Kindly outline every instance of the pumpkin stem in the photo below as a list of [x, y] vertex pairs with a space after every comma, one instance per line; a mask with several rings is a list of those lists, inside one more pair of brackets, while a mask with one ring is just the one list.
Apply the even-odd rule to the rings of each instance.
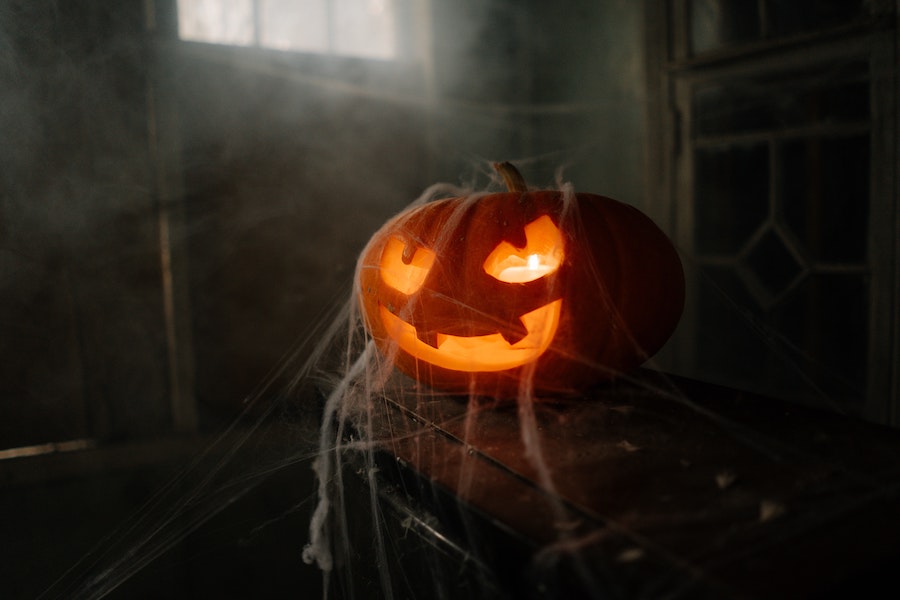
[[513, 192], [527, 192], [527, 186], [523, 177], [517, 169], [508, 161], [494, 163], [493, 167], [503, 179], [508, 191]]

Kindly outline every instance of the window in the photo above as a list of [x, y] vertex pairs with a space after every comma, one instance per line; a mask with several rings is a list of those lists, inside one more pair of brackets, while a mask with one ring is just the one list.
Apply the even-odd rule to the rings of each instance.
[[184, 40], [242, 46], [254, 46], [279, 50], [386, 60], [396, 59], [398, 55], [397, 30], [395, 0], [178, 0], [179, 37]]
[[894, 97], [891, 47], [897, 34], [894, 9], [886, 2], [783, 2], [779, 0], [668, 0], [649, 3], [668, 18], [650, 26], [660, 28], [656, 47], [661, 105], [668, 107], [657, 135], [672, 142], [656, 167], [668, 175], [664, 193], [674, 219], [677, 239], [690, 267], [689, 306], [679, 357], [682, 372], [705, 379], [898, 424], [897, 385], [890, 372], [899, 329], [890, 316], [895, 299], [891, 253], [897, 233], [895, 220], [885, 216], [897, 214]]

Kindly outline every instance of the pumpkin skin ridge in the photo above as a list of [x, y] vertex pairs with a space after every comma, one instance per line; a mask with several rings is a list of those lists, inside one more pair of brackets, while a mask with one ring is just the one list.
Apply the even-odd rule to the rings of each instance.
[[[590, 260], [586, 266], [590, 266], [592, 279], [596, 280], [601, 293], [602, 308], [609, 318], [607, 338], [603, 346], [614, 347], [620, 342], [609, 340], [616, 340], [623, 335], [627, 335], [627, 318], [624, 311], [626, 304], [627, 277], [622, 267], [621, 258], [627, 255], [614, 227], [610, 226], [609, 215], [600, 210], [595, 201], [584, 205], [591, 210], [595, 210], [603, 227], [602, 238], [607, 250], [603, 257], [605, 261], [602, 271], [607, 276], [601, 277], [600, 273], [601, 269]], [[600, 363], [616, 371], [626, 371], [643, 362], [643, 359], [634, 359], [624, 362], [602, 354], [598, 358]], [[611, 204], [603, 202], [603, 209], [623, 212], [623, 207], [631, 208], [622, 203]], [[584, 223], [584, 211], [581, 211], [580, 225], [587, 235], [587, 227]]]
[[[571, 233], [572, 237], [581, 240], [582, 246], [588, 245], [591, 250], [585, 257], [580, 257], [579, 268], [586, 273], [584, 277], [588, 284], [596, 285], [598, 310], [606, 321], [604, 329], [594, 340], [593, 345], [599, 348], [596, 353], [587, 352], [588, 355], [595, 354], [597, 363], [606, 364], [610, 361], [602, 354], [600, 349], [607, 347], [619, 326], [620, 315], [618, 309], [620, 302], [613, 293], [620, 290], [622, 277], [619, 264], [615, 259], [618, 255], [615, 243], [616, 242], [607, 218], [601, 214], [598, 222], [593, 224], [590, 232], [585, 220], [586, 212], [589, 219], [595, 216], [589, 212], [596, 208], [598, 203], [603, 205], [605, 198], [582, 195], [577, 198], [576, 213]], [[579, 313], [576, 306], [572, 312]], [[583, 302], [588, 302], [584, 297]]]
[[[683, 274], [677, 254], [665, 234], [647, 217], [635, 208], [603, 196], [547, 190], [521, 193], [480, 194], [475, 200], [468, 197], [443, 199], [409, 208], [388, 221], [372, 238], [361, 255], [357, 267], [358, 295], [364, 322], [384, 354], [394, 354], [397, 369], [431, 386], [454, 392], [516, 397], [525, 367], [490, 373], [450, 371], [408, 355], [402, 349], [389, 347], [392, 342], [368, 306], [377, 306], [381, 296], [390, 297], [378, 275], [379, 255], [383, 248], [385, 236], [392, 235], [414, 239], [424, 247], [437, 243], [436, 253], [441, 255], [441, 247], [459, 244], [455, 237], [462, 234], [464, 244], [472, 234], [472, 223], [460, 226], [468, 220], [518, 211], [519, 221], [527, 222], [537, 215], [547, 214], [563, 234], [565, 255], [554, 283], [542, 291], [545, 300], [552, 295], [564, 298], [564, 308], [557, 331], [548, 348], [527, 370], [533, 371], [533, 387], [537, 393], [565, 394], [573, 393], [638, 366], [666, 340], [677, 323], [683, 301]], [[652, 246], [664, 246], [656, 254], [672, 254], [678, 272], [649, 287], [664, 290], [671, 301], [679, 304], [676, 318], [657, 336], [650, 335], [650, 344], [639, 339], [642, 353], [629, 349], [621, 356], [622, 335], [609, 335], [602, 324], [579, 322], [576, 313], [598, 303], [598, 298], [584, 299], [599, 291], [605, 313], [632, 330], [626, 321], [635, 319], [626, 308], [634, 300], [628, 289], [630, 278], [621, 271], [627, 264], [642, 265], [642, 259], [620, 259], [629, 256], [630, 232], [620, 230], [621, 222], [636, 221], [642, 233], [638, 237]], [[602, 333], [603, 340], [576, 340], [583, 335], [582, 329]], [[417, 311], [418, 298], [405, 298], [405, 305]], [[453, 268], [443, 256], [437, 256], [442, 269]], [[512, 242], [509, 234], [481, 244], [495, 244], [500, 239]], [[392, 301], [399, 305], [404, 297], [395, 293]], [[466, 256], [466, 249], [456, 247], [455, 255]], [[638, 337], [647, 335], [639, 326], [634, 328]], [[631, 211], [640, 216], [635, 219], [623, 215]], [[568, 296], [580, 298], [574, 308]], [[591, 315], [590, 321], [602, 320], [607, 317]], [[455, 224], [449, 232], [443, 231], [449, 222]], [[649, 286], [636, 285], [636, 294]], [[484, 255], [470, 260], [479, 265]], [[427, 275], [426, 279], [438, 276], [434, 271]]]
[[[643, 264], [657, 264], [664, 261], [669, 262], [660, 270], [667, 273], [678, 273], [672, 280], [681, 282], [680, 286], [676, 286], [670, 302], [658, 303], [659, 309], [642, 311], [649, 315], [648, 319], [632, 320], [626, 316], [622, 322], [627, 325], [621, 332], [642, 356], [635, 367], [639, 366], [654, 354], [670, 338], [671, 332], [662, 335], [658, 334], [662, 327], [659, 321], [674, 321], [673, 331], [683, 310], [684, 299], [683, 268], [673, 245], [669, 241], [671, 252], [668, 256], [660, 254], [654, 246], [642, 248], [640, 253], [625, 251], [619, 231], [612, 231], [612, 238], [620, 250], [622, 258], [633, 263], [631, 269], [622, 269], [627, 273], [641, 272]], [[645, 280], [646, 284], [641, 290], [637, 285], [621, 285], [619, 305], [626, 311], [635, 305], [644, 305], [660, 291], [652, 278]], [[650, 220], [643, 213], [633, 206], [622, 204], [622, 214], [633, 220]], [[665, 234], [659, 229], [659, 234]]]

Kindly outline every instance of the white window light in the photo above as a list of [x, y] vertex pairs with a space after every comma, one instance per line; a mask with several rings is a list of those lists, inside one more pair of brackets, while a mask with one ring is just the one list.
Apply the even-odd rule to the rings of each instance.
[[184, 40], [242, 46], [257, 46], [287, 51], [304, 52], [389, 60], [397, 57], [396, 14], [394, 0], [178, 0], [179, 37]]

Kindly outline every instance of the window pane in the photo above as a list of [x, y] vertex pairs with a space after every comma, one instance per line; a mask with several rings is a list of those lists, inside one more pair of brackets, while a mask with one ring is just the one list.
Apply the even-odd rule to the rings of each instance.
[[829, 390], [831, 397], [846, 400], [854, 400], [864, 396], [866, 369], [869, 292], [867, 284], [862, 277], [852, 275], [830, 274], [814, 274], [807, 277], [799, 288], [793, 292], [773, 314], [774, 325], [803, 353], [797, 359], [802, 369], [819, 387]]
[[259, 0], [260, 45], [275, 49], [323, 53], [328, 51], [329, 42], [328, 35], [328, 17], [326, 4], [327, 0]]
[[335, 53], [343, 55], [382, 59], [389, 59], [396, 57], [396, 47], [395, 18], [393, 0], [334, 0]]
[[760, 24], [756, 1], [702, 0], [690, 0], [688, 6], [690, 17], [690, 35], [691, 49], [694, 54], [716, 49], [724, 46], [756, 40], [760, 37]]
[[785, 144], [783, 150], [784, 162], [782, 202], [784, 218], [789, 227], [804, 245], [806, 250], [814, 260], [827, 262], [864, 263], [867, 257], [869, 177], [869, 135], [848, 138], [796, 140]]
[[254, 41], [253, 0], [178, 0], [178, 17], [179, 37], [186, 40], [235, 45], [252, 45]]
[[692, 112], [694, 119], [693, 133], [695, 137], [728, 133], [737, 133], [772, 128], [776, 121], [772, 106], [765, 94], [761, 93], [756, 83], [751, 81], [709, 85], [697, 90], [692, 100]]
[[396, 0], [178, 0], [179, 37], [186, 40], [233, 45], [253, 45], [281, 50], [389, 60], [398, 56]]
[[816, 72], [812, 77], [793, 76], [786, 78], [748, 79], [707, 85], [696, 90], [692, 102], [692, 112], [694, 119], [694, 135], [698, 136], [780, 129], [837, 122], [867, 122], [869, 115], [868, 83], [860, 78], [868, 73], [864, 65], [854, 64], [848, 66], [839, 73]]
[[851, 411], [865, 394], [867, 354], [868, 307], [869, 289], [861, 277], [850, 275], [813, 274], [806, 276], [784, 301], [768, 313], [760, 309], [732, 268], [704, 267], [697, 289], [697, 308], [702, 317], [698, 323], [696, 353], [697, 376], [705, 379], [800, 401], [821, 402], [822, 397], [810, 397], [817, 389], [826, 390], [829, 398]]
[[824, 29], [846, 24], [863, 15], [863, 0], [768, 0], [768, 14], [773, 36], [779, 37]]
[[759, 12], [759, 2], [752, 0], [688, 0], [690, 31], [690, 47], [692, 55], [751, 42], [825, 30], [857, 21], [866, 16], [866, 3], [862, 0], [767, 0], [765, 4], [765, 27]]
[[753, 324], [754, 320], [763, 318], [763, 314], [754, 298], [749, 294], [745, 285], [732, 268], [707, 266], [703, 269], [695, 290], [698, 313], [703, 316], [698, 322], [696, 352], [698, 376], [717, 382], [723, 382], [746, 389], [757, 389], [765, 384], [764, 377], [767, 352], [764, 341]]
[[795, 256], [788, 248], [786, 243], [774, 229], [768, 229], [751, 247], [742, 262], [746, 273], [762, 286], [767, 295], [767, 301], [783, 292], [803, 273], [804, 265], [799, 257]]
[[768, 147], [763, 144], [741, 146], [705, 148], [695, 151], [695, 187], [694, 208], [696, 225], [694, 232], [696, 249], [701, 254], [736, 254], [768, 217], [769, 200], [768, 196], [769, 172]]

